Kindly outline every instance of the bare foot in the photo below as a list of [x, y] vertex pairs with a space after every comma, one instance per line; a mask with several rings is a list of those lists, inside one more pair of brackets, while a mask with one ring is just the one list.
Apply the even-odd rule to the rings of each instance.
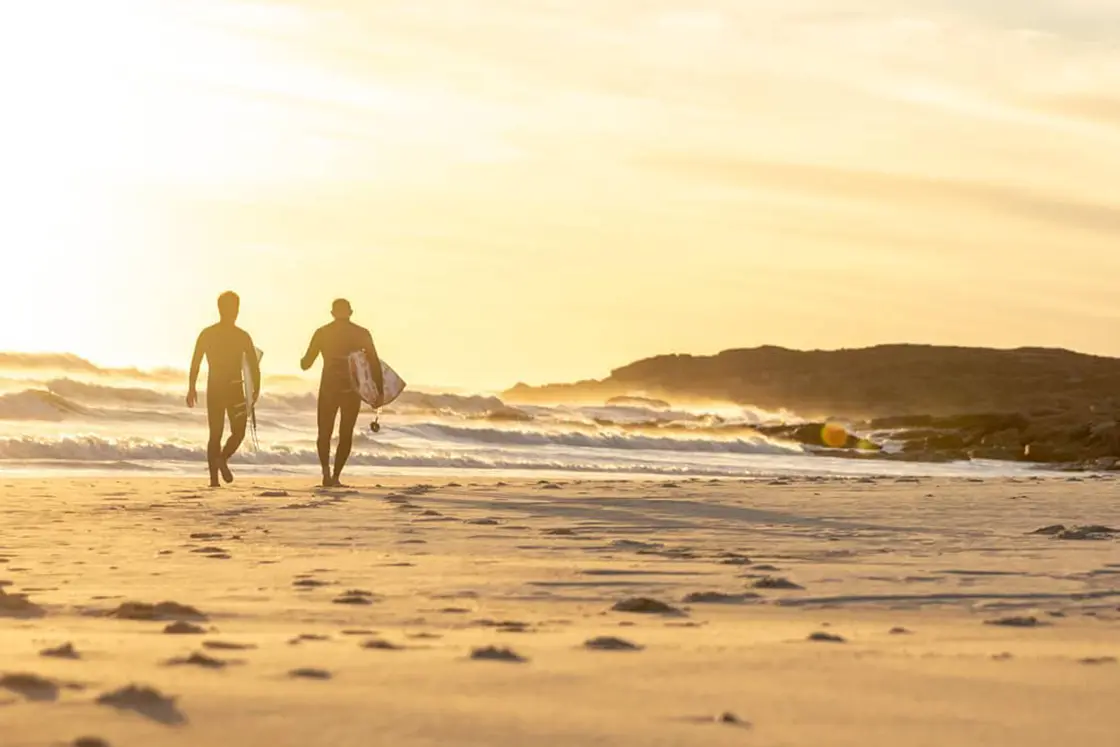
[[231, 471], [228, 465], [228, 463], [223, 461], [219, 468], [222, 478], [226, 483], [232, 483], [234, 479], [233, 473]]
[[326, 488], [330, 488], [334, 486], [334, 479], [328, 476], [324, 476], [321, 483], [321, 487]]
[[221, 487], [221, 483], [216, 479], [211, 479], [209, 487], [213, 489], [214, 488], [219, 488]]

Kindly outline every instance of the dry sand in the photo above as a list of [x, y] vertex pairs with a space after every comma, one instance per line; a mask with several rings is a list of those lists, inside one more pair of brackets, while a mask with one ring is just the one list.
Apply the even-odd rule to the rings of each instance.
[[471, 481], [425, 488], [412, 481], [358, 480], [355, 491], [315, 491], [305, 479], [246, 479], [215, 492], [188, 480], [147, 479], [0, 479], [0, 745], [230, 746], [509, 745], [930, 745], [1114, 745], [1120, 743], [1120, 647], [1120, 538], [1103, 534], [1083, 541], [1029, 533], [1051, 524], [1120, 526], [1120, 488], [1112, 480], [833, 480], [510, 483]]

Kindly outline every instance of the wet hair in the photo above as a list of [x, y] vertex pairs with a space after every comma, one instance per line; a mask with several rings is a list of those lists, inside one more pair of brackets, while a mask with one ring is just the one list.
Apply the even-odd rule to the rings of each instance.
[[333, 301], [332, 306], [332, 315], [338, 318], [349, 318], [352, 314], [352, 308], [348, 300], [340, 298]]
[[221, 294], [218, 298], [218, 306], [219, 312], [222, 318], [226, 318], [236, 316], [239, 310], [240, 300], [238, 295], [230, 290]]

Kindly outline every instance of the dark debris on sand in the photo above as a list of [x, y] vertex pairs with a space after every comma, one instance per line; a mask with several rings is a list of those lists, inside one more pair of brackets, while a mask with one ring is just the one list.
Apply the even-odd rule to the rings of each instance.
[[634, 597], [617, 602], [611, 609], [620, 612], [643, 614], [655, 614], [683, 616], [685, 614], [682, 610], [660, 601], [645, 597]]
[[1117, 664], [1118, 660], [1116, 657], [1108, 656], [1102, 657], [1088, 657], [1079, 660], [1079, 663], [1086, 665], [1098, 665]]
[[511, 649], [489, 646], [473, 649], [470, 656], [471, 660], [501, 661], [501, 662], [524, 663], [529, 660], [516, 653]]

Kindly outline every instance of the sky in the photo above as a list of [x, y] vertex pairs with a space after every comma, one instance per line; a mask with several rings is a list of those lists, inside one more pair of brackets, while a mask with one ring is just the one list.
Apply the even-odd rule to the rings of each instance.
[[0, 126], [0, 285], [0, 351], [68, 351], [111, 366], [187, 366], [196, 334], [216, 318], [215, 296], [230, 288], [242, 295], [242, 320], [274, 372], [291, 372], [334, 297], [348, 296], [387, 360], [409, 381], [481, 389], [597, 377], [637, 358], [671, 352], [704, 354], [757, 344], [826, 349], [898, 342], [999, 346], [1042, 345], [1120, 356], [1120, 5], [1112, 0], [696, 0], [381, 0], [98, 0], [36, 0], [0, 10], [0, 84], [6, 107]]

